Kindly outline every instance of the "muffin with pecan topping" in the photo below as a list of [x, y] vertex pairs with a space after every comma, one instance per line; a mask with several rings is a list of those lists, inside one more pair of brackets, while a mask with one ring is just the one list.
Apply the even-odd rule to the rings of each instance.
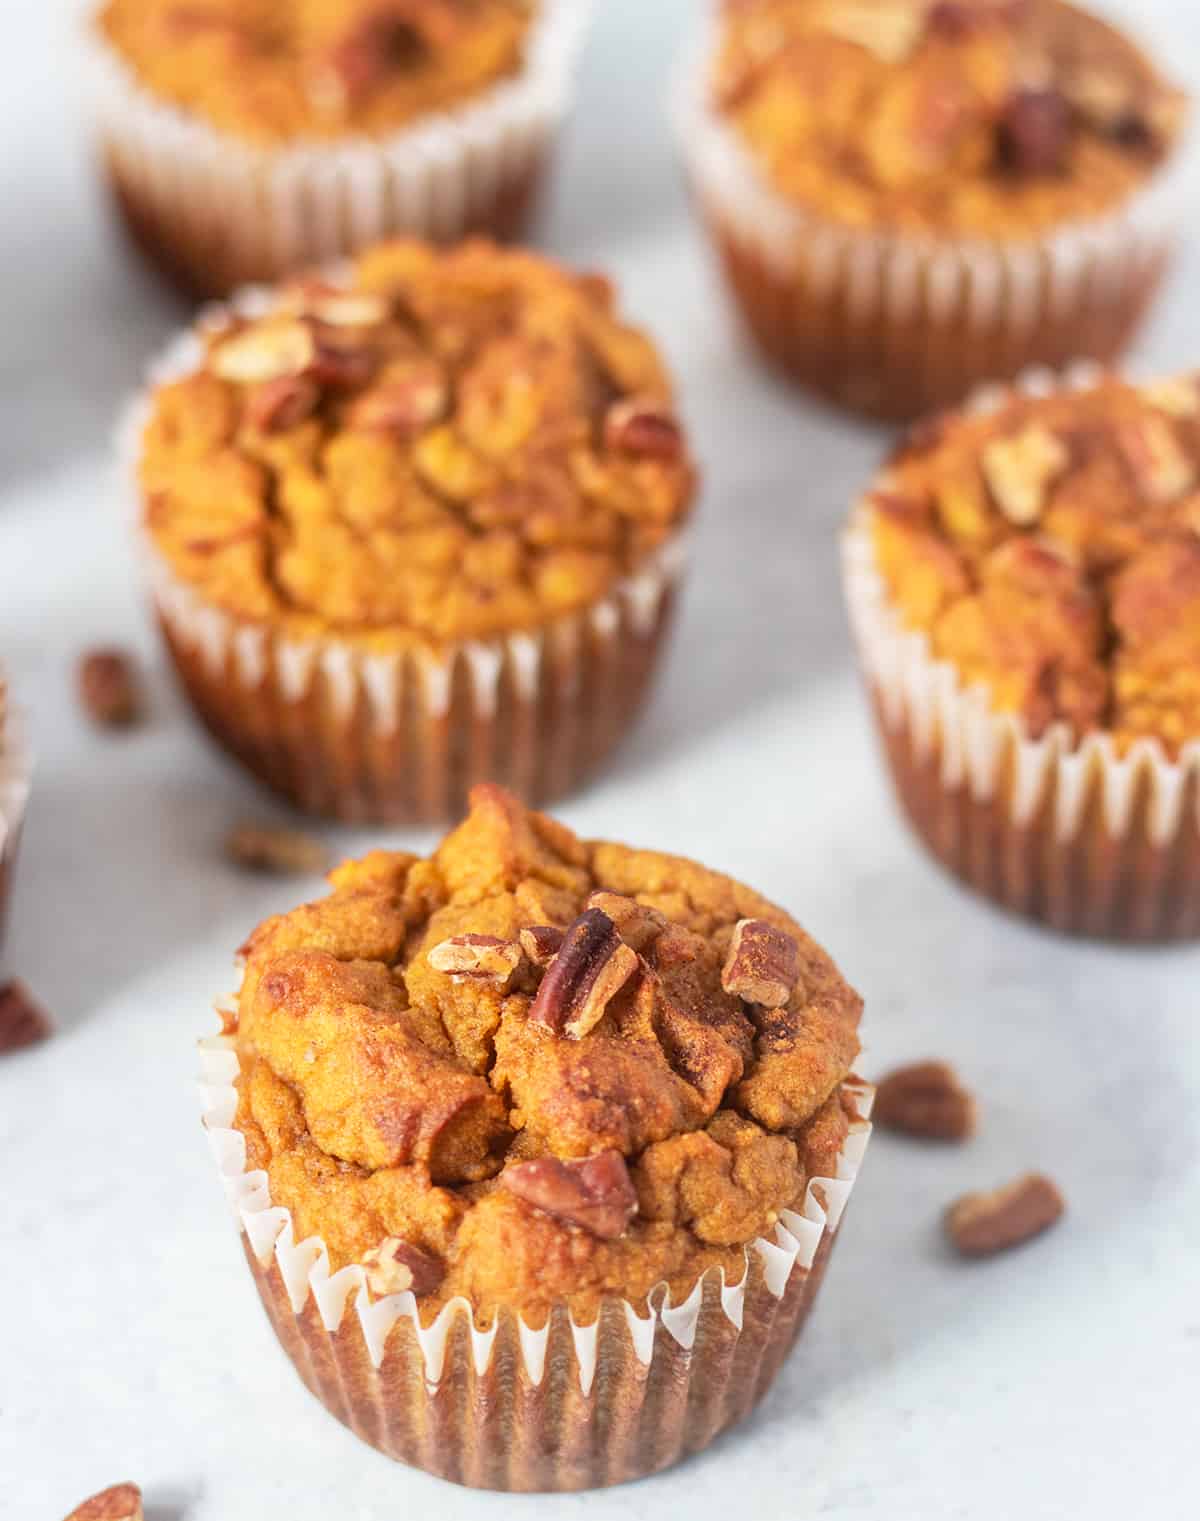
[[680, 96], [683, 143], [696, 193], [748, 325], [768, 356], [828, 399], [881, 417], [906, 418], [957, 401], [975, 384], [1042, 363], [1061, 365], [1081, 356], [1109, 360], [1123, 349], [1160, 281], [1181, 207], [1184, 101], [1133, 43], [1102, 21], [1060, 0], [742, 0], [727, 4]]
[[246, 281], [267, 280], [400, 233], [451, 240], [471, 232], [516, 235], [535, 195], [570, 89], [573, 61], [586, 17], [587, 0], [315, 0], [283, 6], [268, 0], [103, 0], [91, 24], [99, 132], [116, 201], [137, 244], [192, 292], [222, 296]]
[[260, 777], [304, 807], [349, 818], [434, 819], [458, 811], [473, 780], [497, 779], [536, 801], [569, 790], [603, 760], [638, 710], [671, 617], [694, 476], [665, 371], [650, 340], [618, 318], [608, 282], [478, 241], [445, 253], [413, 241], [368, 251], [340, 280], [300, 280], [207, 318], [158, 371], [136, 442], [138, 486], [160, 620], [183, 680], [205, 724]]
[[1200, 934], [1200, 387], [1194, 375], [1148, 385], [1081, 374], [1076, 385], [1001, 393], [976, 409], [919, 426], [863, 500], [849, 535], [847, 563], [850, 604], [899, 795], [918, 831], [942, 860], [979, 890], [1012, 908], [1067, 931], [1131, 939], [1190, 939]]
[[208, 1120], [235, 1169], [265, 1180], [244, 1214], [248, 1259], [272, 1319], [308, 1386], [359, 1433], [391, 1455], [469, 1485], [516, 1489], [581, 1488], [638, 1477], [699, 1448], [753, 1405], [791, 1345], [816, 1292], [865, 1138], [869, 1093], [852, 1075], [861, 1002], [822, 950], [783, 912], [735, 881], [678, 857], [585, 841], [490, 784], [473, 791], [469, 816], [427, 860], [382, 850], [336, 870], [329, 897], [264, 923], [246, 941], [243, 988], [225, 1013], [224, 1058], [235, 1057], [234, 1089], [222, 1088]]

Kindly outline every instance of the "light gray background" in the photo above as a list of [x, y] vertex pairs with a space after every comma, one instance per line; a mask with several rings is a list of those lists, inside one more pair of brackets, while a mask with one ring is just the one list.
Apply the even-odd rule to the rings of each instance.
[[[1038, 1518], [1196, 1515], [1200, 1352], [1199, 950], [1133, 953], [1061, 942], [997, 915], [946, 881], [901, 828], [883, 784], [855, 681], [837, 585], [834, 536], [849, 497], [879, 454], [886, 436], [821, 412], [762, 376], [741, 348], [683, 197], [661, 113], [667, 72], [691, 13], [687, 0], [601, 0], [578, 109], [540, 237], [547, 248], [618, 274], [632, 309], [658, 332], [676, 365], [707, 473], [694, 578], [679, 638], [652, 710], [613, 773], [561, 812], [578, 829], [684, 851], [736, 873], [793, 908], [832, 949], [868, 1000], [866, 1073], [930, 1053], [954, 1059], [983, 1098], [983, 1132], [968, 1148], [937, 1152], [876, 1136], [817, 1315], [780, 1382], [753, 1420], [698, 1460], [646, 1484], [579, 1498], [513, 1499], [463, 1492], [383, 1460], [326, 1416], [295, 1379], [257, 1304], [196, 1119], [193, 1046], [245, 930], [307, 888], [239, 879], [219, 858], [220, 835], [234, 817], [270, 807], [195, 734], [164, 676], [137, 594], [106, 445], [116, 405], [181, 313], [123, 253], [106, 222], [87, 159], [67, 4], [0, 0], [0, 311], [0, 647], [33, 711], [40, 762], [8, 959], [59, 1016], [57, 1039], [0, 1065], [0, 1516], [53, 1521], [89, 1492], [128, 1475], [145, 1485], [152, 1521], [372, 1521], [396, 1517], [641, 1517]], [[1071, 1202], [1062, 1228], [1018, 1255], [971, 1267], [950, 1260], [937, 1230], [942, 1204], [965, 1188], [997, 1182], [1034, 1163], [1058, 1176]], [[136, 644], [153, 670], [153, 723], [130, 738], [95, 737], [76, 714], [70, 676], [77, 651], [98, 639]], [[1199, 250], [1192, 249], [1140, 353], [1164, 368], [1200, 360]], [[1178, 0], [1129, 1], [1185, 74], [1200, 79], [1200, 23]], [[357, 850], [369, 837], [329, 831], [338, 851]]]

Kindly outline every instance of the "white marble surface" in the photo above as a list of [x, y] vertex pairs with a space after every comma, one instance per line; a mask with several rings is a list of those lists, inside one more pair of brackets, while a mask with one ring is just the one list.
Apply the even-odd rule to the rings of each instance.
[[[191, 1084], [194, 1044], [244, 931], [299, 890], [233, 877], [217, 852], [223, 828], [262, 799], [200, 740], [168, 686], [140, 607], [105, 448], [115, 404], [179, 314], [116, 246], [93, 187], [77, 110], [69, 6], [0, 0], [9, 27], [0, 61], [0, 301], [4, 315], [0, 425], [0, 648], [32, 705], [40, 762], [7, 958], [58, 1014], [58, 1038], [0, 1066], [0, 1293], [0, 1517], [52, 1521], [92, 1490], [129, 1475], [145, 1485], [151, 1521], [383, 1521], [398, 1516], [615, 1518], [832, 1515], [845, 1520], [1194, 1517], [1200, 1480], [1196, 1417], [1200, 1364], [1199, 951], [1133, 952], [1063, 943], [998, 915], [960, 892], [923, 857], [898, 822], [880, 775], [851, 665], [835, 576], [835, 532], [848, 496], [881, 449], [883, 435], [824, 414], [762, 378], [739, 346], [680, 191], [660, 113], [668, 60], [690, 14], [686, 0], [602, 0], [578, 116], [540, 235], [549, 248], [615, 271], [676, 362], [708, 472], [694, 581], [682, 631], [653, 709], [612, 774], [561, 811], [573, 826], [692, 853], [749, 880], [792, 907], [835, 952], [868, 999], [866, 1072], [930, 1052], [954, 1059], [984, 1099], [983, 1132], [968, 1148], [939, 1153], [876, 1137], [817, 1316], [780, 1381], [752, 1422], [682, 1469], [620, 1491], [554, 1500], [469, 1494], [387, 1462], [328, 1418], [299, 1385], [257, 1306], [198, 1126]], [[944, 1201], [1038, 1163], [1060, 1178], [1072, 1206], [1062, 1229], [1021, 1254], [973, 1267], [951, 1261], [938, 1236]], [[95, 737], [70, 697], [72, 661], [84, 644], [117, 638], [138, 645], [153, 668], [153, 723], [130, 738]], [[1192, 250], [1141, 352], [1164, 367], [1200, 358], [1199, 250]], [[1170, 42], [1179, 69], [1200, 78], [1200, 23], [1167, 0], [1126, 3]], [[329, 831], [339, 851], [366, 838]]]

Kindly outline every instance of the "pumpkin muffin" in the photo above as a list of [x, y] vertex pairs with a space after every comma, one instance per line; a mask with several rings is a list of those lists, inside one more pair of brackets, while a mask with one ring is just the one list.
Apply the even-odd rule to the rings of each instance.
[[1145, 385], [1094, 373], [1071, 385], [1002, 392], [970, 411], [918, 426], [859, 506], [850, 534], [847, 559], [850, 602], [898, 793], [917, 830], [947, 866], [1005, 905], [1072, 932], [1133, 939], [1193, 938], [1200, 933], [1200, 385], [1193, 375]]
[[99, 136], [115, 199], [137, 244], [190, 291], [221, 296], [247, 281], [269, 280], [402, 232], [450, 242], [472, 231], [516, 235], [530, 207], [569, 93], [573, 62], [586, 18], [587, 0], [313, 0], [282, 6], [267, 0], [104, 0], [91, 25]]
[[1013, 375], [1032, 363], [1061, 365], [1081, 356], [1109, 360], [1123, 349], [1161, 279], [1179, 212], [1184, 100], [1129, 39], [1084, 10], [1053, 0], [728, 0], [681, 94], [683, 141], [694, 187], [748, 325], [768, 356], [827, 398], [873, 415], [905, 419], [957, 401], [977, 382]]
[[13, 707], [4, 671], [0, 666], [0, 942], [3, 938], [22, 826], [29, 794], [31, 765], [22, 716]]
[[305, 808], [353, 819], [435, 819], [459, 812], [472, 781], [495, 779], [538, 801], [573, 788], [606, 756], [638, 711], [670, 619], [695, 477], [664, 368], [651, 341], [617, 316], [609, 282], [480, 241], [446, 252], [409, 240], [375, 248], [335, 280], [301, 279], [209, 316], [170, 356], [138, 417], [137, 486], [160, 618], [174, 660], [199, 713], [218, 739], [266, 782]]
[[816, 1291], [865, 1139], [869, 1091], [852, 1075], [861, 1003], [827, 956], [787, 914], [731, 879], [674, 856], [580, 839], [489, 784], [473, 790], [468, 818], [427, 859], [382, 850], [335, 870], [329, 897], [263, 923], [244, 944], [244, 981], [208, 1054], [227, 1063], [208, 1121], [246, 1205], [247, 1257], [272, 1320], [309, 1387], [365, 1438], [393, 1456], [472, 1486], [513, 1489], [581, 1488], [636, 1478], [705, 1445], [761, 1395], [793, 1341]]

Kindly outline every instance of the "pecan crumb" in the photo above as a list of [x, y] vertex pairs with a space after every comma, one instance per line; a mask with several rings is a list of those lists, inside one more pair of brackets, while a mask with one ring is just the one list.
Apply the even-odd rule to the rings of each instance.
[[761, 919], [742, 919], [735, 927], [721, 976], [722, 987], [730, 994], [767, 1008], [779, 1008], [787, 1003], [799, 979], [799, 947], [792, 936]]
[[529, 1019], [575, 1039], [582, 1038], [598, 1023], [609, 1003], [639, 967], [638, 955], [622, 941], [613, 920], [597, 908], [586, 909], [566, 931], [560, 950], [546, 972], [529, 1011]]
[[296, 829], [246, 822], [235, 827], [226, 838], [225, 853], [235, 864], [248, 869], [283, 875], [321, 874], [329, 868], [328, 854], [324, 845], [312, 836]]
[[428, 961], [433, 970], [452, 976], [456, 981], [466, 979], [493, 984], [506, 991], [521, 966], [523, 955], [521, 946], [515, 942], [481, 934], [463, 934], [443, 941], [431, 948], [427, 954]]
[[1019, 1245], [1039, 1234], [1057, 1222], [1065, 1210], [1065, 1202], [1056, 1184], [1043, 1174], [1028, 1174], [994, 1191], [970, 1193], [957, 1200], [946, 1210], [945, 1227], [949, 1238], [960, 1253], [970, 1256], [988, 1256]]
[[119, 649], [104, 648], [88, 651], [81, 657], [77, 670], [77, 685], [80, 701], [89, 718], [98, 725], [106, 727], [127, 727], [137, 722], [142, 714], [141, 692], [134, 659]]
[[53, 1034], [53, 1023], [48, 1014], [34, 998], [24, 983], [14, 978], [0, 986], [0, 1056], [38, 1043]]
[[877, 1086], [873, 1117], [885, 1128], [924, 1138], [951, 1141], [963, 1141], [973, 1134], [976, 1123], [976, 1105], [973, 1097], [963, 1086], [953, 1068], [941, 1061], [926, 1061], [905, 1066], [888, 1073]]
[[1038, 521], [1044, 508], [1050, 487], [1070, 464], [1070, 455], [1065, 445], [1047, 428], [1040, 424], [1031, 424], [1013, 436], [994, 440], [985, 447], [982, 456], [982, 468], [989, 489], [999, 509], [1015, 527], [1029, 527]]
[[1021, 89], [1009, 98], [1000, 121], [998, 147], [1002, 165], [1016, 174], [1034, 176], [1055, 174], [1061, 169], [1069, 140], [1070, 126], [1070, 110], [1061, 93], [1054, 89]]
[[669, 922], [665, 915], [654, 909], [640, 904], [634, 899], [603, 890], [591, 893], [587, 901], [587, 907], [599, 909], [613, 922], [623, 941], [635, 951], [641, 952], [668, 927]]
[[684, 451], [682, 429], [672, 410], [657, 399], [630, 397], [614, 403], [605, 415], [604, 432], [606, 446], [614, 452], [638, 457], [672, 461], [680, 459]]
[[132, 1483], [121, 1483], [92, 1496], [71, 1512], [65, 1521], [143, 1521], [142, 1495], [138, 1486]]
[[519, 933], [520, 944], [530, 962], [535, 966], [541, 968], [547, 967], [561, 949], [564, 939], [564, 931], [556, 927], [547, 925], [535, 925], [522, 928]]
[[565, 1161], [550, 1157], [508, 1165], [501, 1176], [501, 1184], [523, 1201], [565, 1222], [577, 1226], [602, 1239], [616, 1239], [622, 1236], [637, 1211], [637, 1197], [623, 1156], [618, 1151], [607, 1151], [583, 1160]]
[[368, 1285], [373, 1293], [382, 1296], [409, 1291], [419, 1296], [435, 1292], [445, 1276], [445, 1266], [440, 1258], [397, 1237], [387, 1237], [364, 1256], [363, 1263]]

